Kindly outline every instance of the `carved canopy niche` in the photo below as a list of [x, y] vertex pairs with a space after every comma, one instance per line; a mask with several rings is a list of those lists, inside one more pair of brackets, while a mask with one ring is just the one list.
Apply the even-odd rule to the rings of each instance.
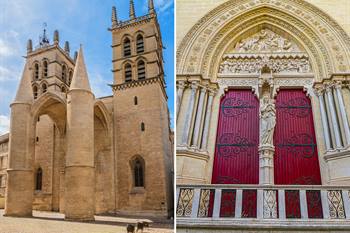
[[311, 73], [312, 69], [310, 64], [308, 55], [305, 50], [288, 36], [282, 35], [268, 28], [260, 28], [254, 32], [239, 38], [230, 46], [228, 48], [226, 52], [223, 56], [219, 68], [219, 74], [243, 74], [247, 73], [252, 74], [260, 74], [263, 69], [267, 69], [274, 73]]

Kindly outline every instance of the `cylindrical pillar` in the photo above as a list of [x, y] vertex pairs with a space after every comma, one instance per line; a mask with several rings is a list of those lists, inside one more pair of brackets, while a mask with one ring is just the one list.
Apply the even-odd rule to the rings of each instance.
[[269, 145], [264, 145], [259, 147], [259, 184], [264, 185], [270, 185], [274, 184], [274, 159], [273, 161], [274, 153], [274, 147]]
[[344, 129], [346, 141], [347, 146], [349, 146], [350, 144], [350, 131], [347, 116], [345, 108], [345, 106], [342, 94], [341, 85], [337, 84], [338, 85], [335, 85], [336, 92], [339, 105], [342, 121], [342, 122]]
[[323, 132], [325, 140], [326, 150], [329, 151], [331, 149], [330, 136], [327, 116], [325, 108], [324, 98], [323, 97], [323, 93], [320, 93], [319, 95], [319, 99], [320, 107], [321, 117], [323, 128]]
[[94, 220], [95, 200], [95, 180], [94, 157], [94, 96], [90, 91], [82, 89], [73, 89], [68, 92], [67, 109], [67, 149], [65, 175], [65, 219], [82, 220]]
[[196, 149], [197, 148], [199, 147], [198, 143], [199, 139], [199, 136], [201, 125], [202, 116], [205, 99], [206, 89], [205, 87], [202, 87], [200, 93], [198, 104], [198, 107], [195, 122], [193, 137], [193, 145]]
[[184, 124], [183, 125], [181, 145], [186, 146], [188, 145], [188, 138], [190, 133], [192, 114], [193, 116], [193, 109], [194, 109], [196, 93], [198, 86], [197, 82], [192, 82], [191, 85], [191, 93], [189, 101], [186, 112]]
[[29, 150], [29, 144], [34, 142], [34, 137], [29, 137], [34, 132], [29, 132], [30, 128], [30, 119], [31, 121], [30, 113], [31, 105], [28, 103], [22, 103], [16, 102], [11, 105], [11, 122], [9, 140], [9, 150], [7, 176], [7, 183], [5, 195], [5, 216], [17, 216], [21, 217], [28, 216], [32, 216], [33, 195], [34, 189], [34, 179], [32, 167], [32, 158], [30, 158], [31, 154]]
[[341, 149], [342, 146], [338, 122], [336, 114], [336, 111], [333, 100], [334, 101], [332, 92], [331, 87], [327, 87], [326, 89], [326, 93], [329, 104], [329, 110], [331, 117], [331, 124], [333, 128], [335, 137], [336, 149]]
[[209, 134], [209, 128], [210, 120], [211, 116], [212, 108], [213, 97], [215, 93], [211, 90], [209, 90], [209, 94], [207, 106], [205, 118], [203, 133], [202, 140], [201, 150], [207, 151], [207, 147]]
[[185, 85], [184, 81], [178, 81], [177, 86], [177, 92], [176, 113], [177, 118], [179, 113], [180, 112], [180, 108], [182, 99], [185, 86]]

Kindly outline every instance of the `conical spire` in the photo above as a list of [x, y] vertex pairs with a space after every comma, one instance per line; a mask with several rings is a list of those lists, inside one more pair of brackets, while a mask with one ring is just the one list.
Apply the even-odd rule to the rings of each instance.
[[153, 0], [148, 0], [148, 8], [149, 14], [151, 14], [155, 13], [154, 8], [154, 4]]
[[135, 19], [135, 13], [134, 4], [133, 0], [130, 0], [129, 13], [130, 20], [131, 19]]
[[34, 98], [32, 89], [30, 73], [28, 67], [27, 63], [24, 68], [21, 80], [19, 86], [17, 90], [16, 96], [14, 102], [17, 102], [28, 103], [32, 102]]
[[58, 30], [55, 30], [54, 33], [54, 44], [58, 44], [59, 42], [59, 34]]
[[87, 72], [84, 60], [82, 46], [80, 46], [80, 47], [77, 58], [73, 74], [72, 81], [70, 86], [70, 90], [75, 89], [82, 89], [86, 90], [91, 91]]
[[112, 8], [112, 15], [111, 19], [112, 23], [112, 26], [116, 26], [118, 24], [118, 20], [116, 8], [114, 5]]

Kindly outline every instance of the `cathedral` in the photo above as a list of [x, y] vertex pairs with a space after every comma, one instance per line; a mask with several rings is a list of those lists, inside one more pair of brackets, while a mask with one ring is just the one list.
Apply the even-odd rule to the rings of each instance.
[[177, 232], [195, 233], [232, 232], [327, 232], [350, 231], [350, 71], [350, 45], [349, 2], [345, 0], [332, 1], [320, 0], [244, 0], [192, 1], [177, 0], [177, 55], [176, 80], [177, 84], [176, 157], [176, 202]]
[[8, 162], [7, 173], [1, 172], [1, 195], [5, 194], [5, 216], [31, 216], [33, 210], [60, 211], [68, 220], [93, 220], [95, 214], [131, 214], [170, 217], [173, 211], [173, 150], [173, 133], [170, 127], [170, 122], [164, 76], [161, 34], [153, 1], [148, 0], [148, 14], [136, 17], [133, 0], [130, 0], [129, 19], [124, 21], [118, 20], [116, 7], [112, 8], [111, 24], [109, 30], [112, 37], [112, 66], [113, 80], [109, 81], [114, 95], [96, 98], [91, 89], [82, 47], [72, 57], [68, 41], [61, 47], [59, 32], [55, 30], [52, 43], [44, 31], [38, 45], [33, 45], [32, 40], [28, 40], [25, 65], [15, 99], [11, 104], [11, 119], [10, 134], [1, 137], [1, 154]]

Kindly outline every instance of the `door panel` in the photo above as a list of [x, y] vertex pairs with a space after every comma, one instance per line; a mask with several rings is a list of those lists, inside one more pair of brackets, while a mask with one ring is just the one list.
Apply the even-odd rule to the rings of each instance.
[[217, 184], [258, 184], [259, 164], [258, 152], [259, 134], [259, 103], [257, 99], [254, 95], [251, 90], [236, 90], [229, 90], [221, 100], [217, 133], [217, 138], [215, 150], [214, 163], [212, 179], [212, 183]]
[[275, 184], [301, 184], [316, 185], [321, 184], [317, 147], [315, 137], [313, 118], [310, 98], [309, 99], [302, 90], [294, 89], [283, 90], [283, 89], [278, 92], [276, 103], [276, 125], [274, 137], [275, 152], [274, 159], [274, 170]]

